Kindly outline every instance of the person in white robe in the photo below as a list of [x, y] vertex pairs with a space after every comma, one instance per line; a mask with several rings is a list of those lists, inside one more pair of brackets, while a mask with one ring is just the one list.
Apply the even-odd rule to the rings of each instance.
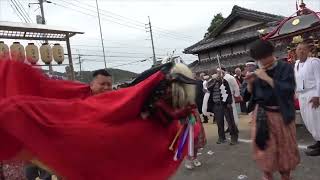
[[234, 119], [237, 126], [238, 126], [239, 120], [239, 118], [237, 110], [235, 101], [235, 97], [240, 97], [240, 91], [239, 84], [238, 84], [236, 79], [234, 78], [236, 77], [234, 77], [228, 73], [226, 71], [223, 67], [222, 69], [224, 72], [224, 78], [228, 83], [229, 84], [233, 99], [232, 107], [233, 111]]
[[305, 43], [300, 43], [297, 48], [296, 52], [299, 60], [295, 62], [295, 75], [297, 88], [296, 91], [299, 99], [300, 109], [301, 115], [305, 125], [308, 130], [312, 135], [316, 143], [313, 145], [308, 146], [308, 151], [305, 152], [309, 156], [320, 156], [320, 95], [320, 59], [311, 57], [309, 57], [310, 53], [310, 48], [309, 44]]
[[210, 116], [210, 112], [208, 110], [208, 101], [210, 96], [210, 92], [209, 92], [207, 87], [208, 81], [209, 81], [211, 80], [210, 76], [206, 75], [208, 76], [204, 76], [203, 87], [205, 93], [203, 101], [202, 110], [203, 114], [209, 117]]

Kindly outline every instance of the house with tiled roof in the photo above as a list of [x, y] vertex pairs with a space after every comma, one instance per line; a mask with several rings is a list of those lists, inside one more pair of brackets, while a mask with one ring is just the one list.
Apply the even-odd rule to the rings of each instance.
[[[185, 54], [192, 54], [198, 56], [198, 60], [189, 65], [194, 72], [202, 72], [211, 70], [217, 68], [218, 64], [217, 58], [219, 57], [221, 64], [226, 67], [235, 67], [245, 63], [246, 61], [251, 59], [248, 54], [249, 46], [252, 42], [259, 38], [263, 30], [269, 29], [275, 26], [285, 18], [282, 16], [272, 14], [248, 9], [237, 6], [234, 6], [230, 15], [224, 20], [222, 24], [218, 27], [209, 35], [195, 44], [183, 50]], [[283, 56], [286, 52], [286, 46], [276, 46], [276, 56]]]

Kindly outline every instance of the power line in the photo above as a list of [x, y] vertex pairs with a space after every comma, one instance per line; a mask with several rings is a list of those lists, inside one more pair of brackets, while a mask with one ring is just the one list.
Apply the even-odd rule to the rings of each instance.
[[21, 22], [24, 22], [23, 18], [21, 16], [15, 8], [14, 8], [12, 3], [10, 3], [10, 6], [16, 15], [17, 15]]
[[[126, 22], [132, 23], [139, 26], [144, 26], [145, 23], [131, 18], [125, 17], [121, 15], [114, 13], [113, 12], [98, 8], [102, 11], [112, 15], [107, 15], [114, 18], [115, 18], [119, 20], [128, 21]], [[179, 33], [171, 32], [169, 30], [155, 26], [154, 25], [154, 30], [157, 31], [164, 33], [169, 34], [176, 36], [179, 36], [183, 38], [193, 38], [190, 36], [184, 35]], [[86, 5], [86, 7], [88, 6], [94, 8], [94, 6], [89, 4], [83, 3], [85, 2], [81, 2], [78, 0], [72, 0], [77, 2], [79, 2], [78, 3]]]
[[[26, 11], [22, 4], [21, 4], [19, 0], [15, 1], [17, 0], [10, 0], [10, 5], [13, 10], [20, 20], [22, 22], [28, 23], [32, 23], [32, 20], [29, 15]], [[36, 41], [36, 42], [40, 47], [41, 43], [38, 42], [40, 41]]]
[[[101, 13], [101, 15], [105, 16], [105, 20], [124, 26], [136, 29], [143, 30], [142, 27], [144, 27], [145, 23], [136, 20], [131, 18], [125, 17], [115, 13], [114, 13], [100, 8], [98, 9], [106, 13]], [[156, 34], [170, 38], [174, 39], [183, 40], [189, 42], [189, 40], [193, 37], [185, 35], [184, 35], [180, 33], [176, 33], [168, 30], [167, 29], [154, 26], [154, 30]], [[95, 8], [97, 8], [95, 6], [82, 2], [78, 0], [72, 0], [78, 3], [76, 4], [74, 3], [69, 1], [63, 0], [56, 0], [58, 1], [66, 3], [85, 10], [96, 13], [96, 11], [92, 9], [88, 9], [88, 7]], [[94, 17], [97, 15], [95, 15], [89, 14], [85, 12], [72, 8], [62, 4], [52, 3], [54, 4], [61, 7], [70, 9], [70, 8], [74, 11]], [[127, 24], [120, 23], [117, 21], [121, 21], [126, 23]], [[80, 5], [85, 5], [86, 7], [78, 6]]]
[[126, 66], [138, 63], [147, 61], [145, 60], [139, 60], [139, 61], [128, 63], [118, 65], [112, 66], [110, 67], [112, 68], [124, 66]]
[[[129, 56], [115, 55], [109, 55], [105, 57], [117, 57], [118, 59], [118, 57], [121, 58], [144, 58], [146, 57]], [[103, 55], [97, 54], [71, 54], [74, 55], [79, 55], [85, 57], [104, 57]]]
[[31, 17], [29, 15], [23, 6], [20, 2], [19, 0], [13, 0], [16, 1], [17, 5], [19, 6], [23, 13], [26, 18], [27, 18], [30, 24], [32, 21]]
[[26, 23], [29, 23], [29, 20], [25, 15], [23, 11], [19, 5], [16, 0], [11, 0], [11, 2], [17, 10], [18, 12], [23, 18]]
[[[107, 18], [103, 15], [102, 19], [103, 19], [110, 22], [123, 26], [139, 30], [141, 30], [146, 31], [141, 27], [143, 26], [132, 25], [120, 23], [116, 21], [112, 20], [108, 18]], [[93, 15], [86, 12], [81, 11], [81, 10], [73, 8], [70, 6], [63, 5], [59, 3], [53, 2], [54, 5], [58, 6], [71, 10], [76, 11], [76, 12], [84, 14], [89, 16], [96, 17], [96, 15]], [[157, 32], [157, 34], [163, 37], [165, 37], [177, 40], [183, 41], [190, 42], [189, 39], [187, 39], [171, 35], [167, 33], [159, 32]], [[96, 12], [95, 11], [87, 9], [92, 12]], [[60, 1], [64, 1], [62, 0], [57, 0]], [[80, 6], [75, 6], [78, 7]], [[83, 7], [82, 9], [84, 9]]]
[[[89, 5], [87, 6], [85, 7], [79, 6], [79, 4], [86, 4], [82, 2], [78, 1], [77, 2], [79, 3], [75, 4], [69, 1], [63, 0], [59, 0], [57, 1], [61, 1], [74, 6], [86, 10], [93, 12], [96, 12], [97, 10], [95, 6], [87, 4], [85, 5]], [[110, 15], [103, 13], [99, 13], [102, 15], [106, 16], [106, 17], [114, 19], [118, 21], [120, 20], [121, 21], [125, 21], [123, 22], [129, 23], [133, 25], [142, 28], [140, 27], [144, 27], [144, 23], [142, 23], [138, 24], [133, 22], [129, 20], [126, 19], [128, 18], [121, 18]], [[100, 8], [99, 9], [100, 12], [106, 12]], [[89, 6], [89, 7], [92, 7], [93, 9], [86, 8]]]
[[191, 36], [179, 33], [175, 32], [176, 31], [172, 31], [162, 28], [161, 28], [157, 26], [153, 26], [156, 31], [160, 31], [169, 33], [170, 34], [178, 34], [182, 37], [189, 38], [193, 38]]
[[[100, 11], [110, 14], [108, 16], [116, 18], [119, 20], [122, 20], [127, 21], [131, 23], [136, 24], [136, 25], [144, 27], [145, 23], [143, 22], [141, 22], [131, 18], [125, 17], [121, 15], [114, 13], [110, 11], [109, 11], [99, 8]], [[90, 7], [94, 8], [94, 6], [83, 2], [84, 1], [80, 2], [79, 0], [72, 0], [77, 2], [79, 2], [77, 3], [83, 4]]]
[[[117, 64], [111, 67], [118, 66], [122, 66], [132, 64], [134, 63], [145, 62], [150, 59], [148, 57], [147, 59], [143, 59], [131, 61], [128, 62], [127, 60], [126, 63], [118, 64]], [[92, 59], [82, 58], [82, 62], [103, 62], [103, 60], [101, 59]], [[119, 62], [126, 62], [124, 61], [120, 61], [116, 60]], [[113, 62], [113, 64], [116, 63], [118, 62]], [[81, 54], [80, 57], [82, 57]]]
[[[131, 47], [127, 46], [105, 46], [106, 49], [127, 49], [134, 48], [145, 49], [149, 49], [153, 47], [147, 46], [137, 46], [139, 47], [135, 46]], [[95, 48], [101, 48], [101, 46], [97, 45], [92, 45], [76, 44], [72, 44], [73, 47], [78, 47]], [[173, 47], [171, 48], [155, 48], [155, 50], [160, 51], [158, 50], [167, 51], [165, 52], [171, 51], [177, 49], [183, 49], [186, 47]], [[72, 48], [75, 49], [82, 49], [80, 48]]]
[[[105, 46], [105, 48], [110, 48], [110, 49], [114, 48], [119, 49], [124, 49], [133, 48], [128, 46], [127, 47], [123, 46]], [[85, 45], [79, 44], [75, 44], [71, 46], [82, 47], [100, 47], [102, 46], [94, 45]], [[178, 49], [182, 49], [185, 47], [178, 48], [180, 47], [175, 47], [171, 48], [155, 48], [156, 50], [159, 49], [157, 50], [161, 49], [160, 50]], [[148, 49], [152, 47], [146, 46], [140, 46], [136, 48], [139, 48], [144, 49], [142, 48]], [[137, 46], [132, 46], [135, 47]]]
[[[114, 44], [122, 46], [133, 46], [133, 44], [125, 43], [109, 39], [104, 39], [104, 41], [105, 43]], [[81, 39], [86, 39], [84, 40], [93, 42], [97, 41], [97, 42], [101, 40], [99, 38], [89, 37], [84, 37]], [[134, 43], [134, 47], [141, 47], [140, 44], [141, 46], [140, 42], [138, 46], [135, 44]]]
[[[128, 52], [112, 51], [107, 51], [109, 50], [105, 51], [110, 54], [114, 53], [115, 54], [125, 54], [140, 55], [149, 55], [148, 53], [138, 52]], [[86, 49], [72, 48], [74, 50], [84, 51], [95, 52], [101, 52], [98, 50]], [[166, 56], [163, 54], [155, 54], [161, 56]]]
[[[125, 66], [137, 64], [137, 63], [141, 63], [140, 59], [139, 61], [135, 62], [126, 63], [112, 66], [109, 66], [109, 68], [113, 68]], [[84, 61], [82, 63], [88, 62], [87, 59], [83, 59]], [[103, 63], [103, 61], [94, 61], [96, 62]]]
[[[97, 18], [96, 17], [98, 16], [90, 14], [77, 9], [71, 8], [73, 7], [63, 5], [59, 3], [57, 3], [51, 2], [55, 5], [58, 6], [71, 10], [75, 11], [79, 13], [93, 17]], [[135, 29], [142, 30], [144, 31], [145, 30], [141, 28], [141, 29], [134, 26], [129, 25], [120, 23], [116, 21], [111, 20], [104, 17], [101, 18], [103, 19], [110, 22], [123, 26], [124, 26]]]
[[22, 22], [26, 22], [27, 24], [28, 20], [23, 16], [23, 14], [14, 2], [15, 1], [11, 0], [10, 1], [12, 4], [17, 13], [20, 14], [21, 18], [23, 19]]

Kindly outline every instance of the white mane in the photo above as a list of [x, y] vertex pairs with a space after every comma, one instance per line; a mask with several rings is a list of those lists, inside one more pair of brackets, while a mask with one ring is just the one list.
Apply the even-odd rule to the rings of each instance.
[[[172, 82], [172, 89], [173, 107], [176, 108], [180, 108], [184, 107], [189, 104], [194, 104], [195, 102], [195, 85], [186, 84], [178, 82], [174, 82], [173, 84]], [[171, 73], [177, 73], [182, 74], [189, 78], [192, 78], [193, 80], [193, 74], [191, 70], [189, 69], [187, 65], [180, 63], [176, 63], [172, 70], [171, 69]]]

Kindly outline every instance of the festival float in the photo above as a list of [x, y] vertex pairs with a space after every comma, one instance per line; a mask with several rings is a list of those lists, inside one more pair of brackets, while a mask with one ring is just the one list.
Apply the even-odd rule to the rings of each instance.
[[261, 34], [263, 39], [269, 40], [273, 42], [277, 46], [287, 46], [287, 56], [286, 60], [290, 63], [294, 64], [296, 59], [295, 50], [297, 44], [304, 41], [309, 43], [312, 48], [312, 52], [311, 56], [316, 57], [320, 57], [320, 43], [319, 45], [320, 37], [320, 12], [316, 12], [308, 8], [304, 2], [302, 1], [299, 7], [296, 12], [292, 15], [286, 18], [275, 27], [271, 27], [266, 29], [258, 30]]
[[[294, 64], [297, 59], [295, 51], [298, 44], [302, 42], [306, 42], [309, 43], [311, 48], [312, 48], [312, 52], [309, 56], [320, 58], [320, 12], [316, 12], [308, 8], [304, 2], [302, 1], [298, 8], [297, 5], [297, 11], [292, 15], [286, 18], [277, 25], [277, 26], [264, 29], [258, 31], [263, 39], [269, 40], [273, 42], [277, 46], [287, 46], [287, 57], [281, 58], [291, 64]], [[297, 110], [300, 109], [298, 100], [296, 98], [295, 105]]]

